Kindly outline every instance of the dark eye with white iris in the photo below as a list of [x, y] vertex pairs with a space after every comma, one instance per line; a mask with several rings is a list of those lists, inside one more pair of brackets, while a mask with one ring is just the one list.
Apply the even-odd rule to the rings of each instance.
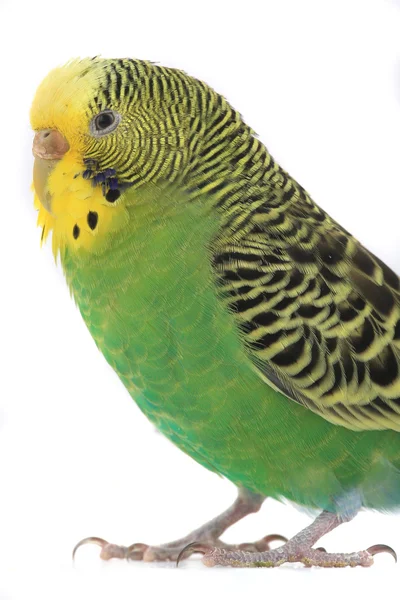
[[90, 124], [90, 131], [92, 135], [96, 137], [100, 137], [106, 135], [111, 132], [115, 130], [118, 125], [120, 121], [120, 116], [117, 112], [110, 110], [105, 110], [94, 116]]

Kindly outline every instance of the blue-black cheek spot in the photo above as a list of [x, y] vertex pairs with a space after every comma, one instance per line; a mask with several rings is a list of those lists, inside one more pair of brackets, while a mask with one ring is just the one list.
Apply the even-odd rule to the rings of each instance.
[[109, 178], [115, 176], [116, 172], [116, 170], [112, 168], [108, 168], [103, 172], [106, 178]]
[[[116, 170], [113, 168], [108, 168], [101, 172], [97, 171], [98, 165], [94, 160], [88, 159], [84, 161], [86, 168], [82, 173], [82, 178], [91, 180], [91, 182], [93, 187], [100, 186], [104, 197], [105, 197], [108, 202], [113, 203], [120, 197], [122, 189], [130, 187], [130, 184], [126, 183], [120, 183], [116, 175]], [[91, 217], [91, 222], [94, 222], [93, 217]], [[93, 229], [97, 226], [97, 221], [93, 228]]]
[[106, 180], [106, 176], [104, 172], [100, 172], [93, 177], [92, 181], [92, 185], [95, 186], [99, 184], [100, 183], [104, 183]]
[[73, 236], [75, 240], [78, 239], [78, 238], [80, 234], [80, 229], [78, 225], [76, 223], [73, 228]]
[[109, 188], [114, 190], [118, 188], [118, 179], [113, 177], [114, 178], [110, 178], [107, 183], [108, 183]]
[[119, 189], [113, 189], [109, 188], [105, 195], [106, 200], [111, 203], [115, 202], [120, 196], [121, 193]]

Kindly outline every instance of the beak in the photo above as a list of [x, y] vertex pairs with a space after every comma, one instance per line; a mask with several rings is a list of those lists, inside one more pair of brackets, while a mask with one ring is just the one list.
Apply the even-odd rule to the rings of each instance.
[[46, 129], [36, 132], [33, 143], [33, 154], [36, 158], [50, 160], [60, 160], [69, 149], [69, 145], [66, 139], [62, 135], [61, 133], [55, 130]]
[[33, 173], [34, 187], [37, 194], [43, 206], [51, 213], [51, 195], [48, 189], [48, 177], [58, 162], [65, 154], [69, 149], [69, 145], [66, 139], [57, 131], [48, 129], [39, 131], [35, 134], [33, 145], [33, 154], [35, 157]]

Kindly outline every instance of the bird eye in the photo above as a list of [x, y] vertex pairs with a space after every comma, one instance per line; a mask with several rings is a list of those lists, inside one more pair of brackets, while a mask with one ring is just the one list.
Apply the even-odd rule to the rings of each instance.
[[106, 113], [106, 112], [98, 115], [95, 120], [95, 124], [97, 129], [99, 130], [103, 130], [107, 129], [115, 122], [115, 118], [113, 114], [111, 113]]
[[110, 110], [106, 110], [101, 112], [93, 118], [90, 124], [90, 131], [92, 135], [96, 137], [100, 137], [105, 135], [115, 130], [118, 125], [120, 121], [120, 116], [117, 112]]

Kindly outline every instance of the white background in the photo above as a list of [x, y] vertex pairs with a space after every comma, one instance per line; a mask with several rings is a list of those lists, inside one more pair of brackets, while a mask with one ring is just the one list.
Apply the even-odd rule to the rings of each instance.
[[[225, 508], [235, 496], [233, 487], [193, 462], [153, 430], [96, 349], [53, 262], [49, 248], [40, 251], [30, 190], [32, 162], [28, 112], [36, 86], [50, 69], [74, 56], [139, 57], [182, 68], [216, 87], [239, 109], [280, 163], [309, 190], [318, 203], [400, 273], [399, 198], [400, 118], [400, 2], [396, 0], [299, 0], [160, 2], [10, 1], [0, 2], [1, 46], [0, 94], [1, 156], [0, 243], [0, 599], [167, 598], [317, 597], [374, 598], [379, 594], [399, 595], [400, 569], [389, 556], [380, 555], [371, 569], [328, 571], [289, 566], [273, 570], [208, 569], [195, 559], [180, 567], [99, 561], [97, 547], [82, 548], [73, 567], [70, 552], [79, 538], [96, 534], [117, 543], [164, 542], [183, 534]], [[361, 549], [375, 543], [389, 543], [400, 551], [400, 517], [366, 513], [331, 534], [324, 543], [330, 550], [347, 551]], [[250, 541], [273, 531], [293, 536], [310, 518], [291, 507], [268, 501], [259, 514], [249, 517], [226, 535], [228, 541]]]

